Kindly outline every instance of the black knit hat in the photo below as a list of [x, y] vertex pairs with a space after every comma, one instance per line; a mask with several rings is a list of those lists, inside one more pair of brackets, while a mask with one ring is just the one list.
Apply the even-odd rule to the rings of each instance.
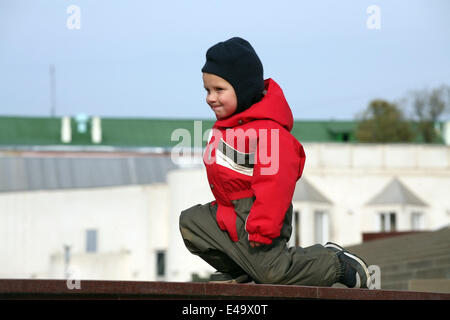
[[261, 62], [255, 51], [248, 41], [238, 37], [234, 37], [223, 42], [220, 42], [208, 49], [206, 56], [206, 62], [201, 71], [219, 76], [229, 82], [233, 87], [237, 97], [238, 104], [235, 114], [243, 111], [247, 109], [256, 102], [260, 101], [263, 96], [264, 84], [263, 71], [263, 67]]

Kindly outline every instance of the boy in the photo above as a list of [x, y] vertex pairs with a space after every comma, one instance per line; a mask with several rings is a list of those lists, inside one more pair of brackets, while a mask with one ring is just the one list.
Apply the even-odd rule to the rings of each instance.
[[240, 283], [252, 280], [256, 283], [322, 286], [330, 286], [338, 282], [350, 287], [367, 288], [370, 281], [367, 265], [359, 258], [349, 253], [337, 245], [328, 242], [325, 246], [318, 244], [306, 248], [296, 247], [287, 248], [287, 242], [291, 236], [292, 200], [296, 182], [302, 174], [306, 157], [302, 145], [290, 134], [293, 124], [292, 113], [280, 87], [271, 78], [264, 80], [262, 64], [250, 43], [238, 36], [210, 47], [206, 54], [206, 62], [202, 69], [204, 86], [207, 92], [206, 102], [214, 112], [217, 119], [203, 157], [211, 190], [216, 200], [204, 205], [199, 204], [183, 211], [180, 216], [180, 230], [185, 244], [189, 251], [203, 259], [218, 271], [211, 276], [211, 281]]

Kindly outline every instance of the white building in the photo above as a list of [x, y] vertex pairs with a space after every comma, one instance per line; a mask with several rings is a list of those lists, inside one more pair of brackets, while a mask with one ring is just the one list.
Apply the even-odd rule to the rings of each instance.
[[[181, 168], [173, 164], [169, 156], [139, 154], [139, 149], [132, 154], [108, 153], [84, 153], [47, 152], [16, 151], [0, 152], [0, 278], [64, 278], [68, 277], [84, 279], [190, 281], [194, 272], [204, 277], [214, 270], [199, 258], [190, 254], [183, 244], [178, 227], [178, 219], [181, 211], [191, 206], [213, 200], [203, 166]], [[333, 241], [345, 246], [360, 243], [364, 233], [391, 231], [434, 230], [450, 223], [450, 147], [442, 145], [378, 145], [323, 143], [304, 143], [307, 158], [303, 177], [298, 183], [294, 198], [293, 234], [290, 245], [306, 246]]]

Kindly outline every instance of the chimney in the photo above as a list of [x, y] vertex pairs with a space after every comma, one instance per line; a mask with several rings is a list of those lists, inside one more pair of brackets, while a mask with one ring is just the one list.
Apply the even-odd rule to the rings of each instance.
[[91, 128], [91, 137], [92, 143], [97, 144], [101, 143], [102, 141], [102, 136], [101, 121], [100, 117], [92, 117]]
[[443, 134], [444, 143], [447, 145], [450, 145], [450, 120], [449, 120], [444, 123]]
[[61, 124], [61, 141], [64, 143], [70, 143], [71, 141], [71, 121], [70, 117], [66, 116], [67, 117], [62, 117]]

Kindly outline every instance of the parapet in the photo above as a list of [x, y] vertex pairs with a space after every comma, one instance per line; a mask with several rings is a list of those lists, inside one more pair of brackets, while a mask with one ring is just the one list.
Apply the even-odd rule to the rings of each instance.
[[302, 286], [243, 284], [192, 283], [186, 282], [156, 282], [134, 281], [111, 281], [81, 280], [76, 283], [70, 280], [13, 279], [1, 279], [0, 284], [0, 299], [73, 299], [77, 300], [94, 299], [168, 299], [200, 299], [211, 300], [220, 299], [247, 300], [251, 299], [268, 300], [274, 299], [279, 300], [301, 300], [305, 299], [334, 300], [450, 300], [450, 294], [446, 293], [419, 292], [409, 291], [385, 290], [352, 289], [346, 288]]

